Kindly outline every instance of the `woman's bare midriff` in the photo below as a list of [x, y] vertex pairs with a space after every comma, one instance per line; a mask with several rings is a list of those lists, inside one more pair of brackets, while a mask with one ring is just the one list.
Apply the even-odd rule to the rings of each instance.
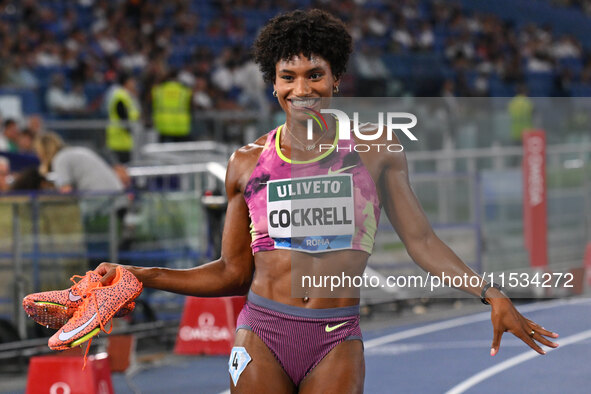
[[[343, 275], [350, 277], [362, 276], [369, 256], [365, 251], [349, 250], [320, 253], [314, 255], [286, 250], [274, 250], [272, 251], [259, 252], [255, 254], [255, 271], [251, 289], [255, 294], [281, 303], [305, 308], [320, 309], [351, 306], [359, 304], [358, 289], [354, 288], [340, 289], [331, 289], [331, 280], [333, 285], [338, 279], [331, 279], [335, 275], [342, 280]], [[302, 280], [305, 285], [300, 287]], [[314, 285], [309, 288], [309, 283]]]

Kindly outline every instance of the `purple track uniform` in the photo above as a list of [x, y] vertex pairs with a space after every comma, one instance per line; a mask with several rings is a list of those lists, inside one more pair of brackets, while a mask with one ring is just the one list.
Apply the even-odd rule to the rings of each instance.
[[343, 341], [355, 339], [362, 340], [362, 334], [359, 325], [359, 305], [347, 307], [324, 309], [311, 309], [282, 304], [257, 295], [250, 291], [248, 300], [238, 318], [237, 329], [247, 329], [256, 333], [270, 349], [294, 384], [298, 386], [306, 375], [337, 345]]
[[[282, 125], [268, 133], [266, 143], [244, 191], [244, 197], [248, 207], [251, 221], [251, 246], [253, 253], [278, 249], [284, 249], [309, 253], [319, 253], [337, 250], [359, 250], [371, 254], [381, 209], [375, 184], [360, 158], [353, 148], [353, 140], [337, 140], [316, 159], [302, 162], [288, 159], [281, 152], [279, 144]], [[302, 308], [284, 304], [259, 296], [251, 291], [237, 321], [237, 329], [247, 329], [254, 332], [268, 347], [296, 386], [336, 346], [345, 340], [362, 339], [359, 323], [359, 306], [323, 309]]]

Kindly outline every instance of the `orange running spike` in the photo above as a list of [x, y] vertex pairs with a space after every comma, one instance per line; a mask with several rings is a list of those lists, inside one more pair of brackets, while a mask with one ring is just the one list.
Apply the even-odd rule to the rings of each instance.
[[[70, 279], [74, 283], [69, 289], [36, 293], [26, 296], [23, 300], [23, 307], [25, 311], [34, 321], [43, 326], [54, 329], [59, 329], [72, 317], [76, 309], [82, 304], [88, 288], [94, 283], [100, 281], [101, 277], [93, 271], [89, 271], [83, 276], [75, 275]], [[135, 306], [134, 301], [126, 304], [116, 313], [115, 317], [122, 317], [132, 312]]]
[[95, 336], [102, 330], [108, 334], [112, 328], [106, 331], [105, 327], [122, 306], [132, 301], [141, 294], [142, 285], [136, 277], [127, 270], [118, 265], [115, 277], [110, 285], [104, 286], [98, 281], [90, 283], [83, 298], [83, 304], [78, 307], [69, 321], [49, 339], [48, 344], [52, 350], [61, 350], [80, 345]]

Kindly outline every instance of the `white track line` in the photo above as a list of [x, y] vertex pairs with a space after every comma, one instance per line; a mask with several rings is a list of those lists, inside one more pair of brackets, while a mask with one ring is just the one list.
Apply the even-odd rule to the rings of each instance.
[[[467, 379], [450, 389], [446, 394], [459, 394], [464, 392], [474, 386], [490, 377], [516, 365], [538, 356], [539, 354], [533, 350], [529, 350], [529, 351], [513, 357], [480, 372]], [[560, 345], [559, 349], [565, 346], [591, 338], [591, 330], [588, 330], [568, 337], [556, 342]], [[546, 351], [548, 353], [555, 350], [555, 348], [547, 348]]]
[[[407, 330], [365, 341], [363, 346], [367, 349], [393, 342], [434, 332], [490, 319], [490, 312], [483, 312], [472, 315], [453, 319]], [[530, 304], [519, 308], [520, 312], [530, 312], [538, 310], [548, 309], [567, 304], [570, 305], [582, 303], [590, 303], [591, 299], [587, 298], [582, 299], [568, 300], [559, 300], [548, 302]]]

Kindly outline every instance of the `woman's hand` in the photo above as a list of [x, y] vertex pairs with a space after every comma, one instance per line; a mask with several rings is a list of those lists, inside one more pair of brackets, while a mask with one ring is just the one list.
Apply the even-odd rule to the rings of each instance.
[[[120, 265], [118, 264], [103, 262], [93, 271], [102, 277], [100, 281], [102, 285], [109, 285], [112, 281], [115, 276], [116, 272], [116, 267]], [[131, 267], [121, 265], [124, 269], [125, 268], [129, 270], [134, 273]]]
[[536, 341], [544, 345], [554, 348], [558, 347], [558, 344], [547, 339], [546, 337], [558, 338], [558, 334], [547, 330], [536, 323], [526, 318], [519, 313], [511, 301], [507, 297], [489, 298], [488, 299], [492, 307], [491, 318], [494, 333], [491, 351], [491, 357], [497, 354], [500, 346], [501, 338], [504, 332], [510, 332], [520, 339], [537, 352], [541, 354], [547, 353], [536, 343]]

